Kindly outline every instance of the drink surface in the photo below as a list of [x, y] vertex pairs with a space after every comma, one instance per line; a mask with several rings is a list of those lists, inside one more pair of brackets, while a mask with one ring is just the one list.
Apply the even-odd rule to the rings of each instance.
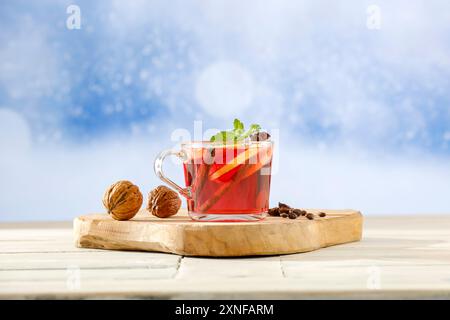
[[258, 145], [239, 145], [215, 147], [199, 147], [188, 150], [188, 159], [184, 162], [185, 180], [186, 186], [191, 188], [192, 198], [188, 200], [188, 211], [200, 214], [261, 214], [268, 211], [270, 184], [271, 177], [270, 173], [272, 157], [272, 146], [269, 144], [264, 146]]

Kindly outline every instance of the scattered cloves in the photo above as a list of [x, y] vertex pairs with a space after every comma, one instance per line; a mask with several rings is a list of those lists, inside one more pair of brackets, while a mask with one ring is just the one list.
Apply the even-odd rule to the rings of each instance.
[[291, 210], [290, 208], [284, 207], [280, 207], [279, 210], [280, 213], [285, 213], [289, 214]]
[[286, 208], [290, 209], [291, 207], [289, 205], [279, 202], [278, 205], [279, 208]]
[[291, 212], [288, 214], [289, 219], [296, 219], [297, 217], [297, 215], [295, 213]]
[[307, 213], [306, 216], [307, 219], [312, 220], [314, 219], [314, 214], [310, 213]]
[[270, 208], [268, 211], [269, 215], [274, 216], [279, 216], [283, 218], [296, 219], [296, 218], [304, 216], [305, 217], [309, 220], [314, 220], [315, 217], [325, 217], [326, 213], [324, 212], [320, 212], [316, 214], [312, 213], [302, 209], [297, 208], [293, 208], [285, 203], [279, 202], [278, 207]]
[[273, 207], [275, 208], [271, 208], [268, 210], [268, 214], [272, 216], [280, 216], [279, 208], [277, 207]]

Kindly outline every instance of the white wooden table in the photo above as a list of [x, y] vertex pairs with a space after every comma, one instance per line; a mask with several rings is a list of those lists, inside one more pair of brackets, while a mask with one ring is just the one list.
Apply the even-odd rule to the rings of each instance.
[[366, 217], [362, 241], [323, 249], [314, 252], [280, 256], [220, 259], [184, 257], [170, 254], [142, 252], [124, 252], [74, 248], [71, 223], [0, 223], [0, 298], [168, 298], [173, 299], [194, 298], [249, 299], [256, 298], [267, 299], [356, 298], [450, 298], [450, 217], [404, 216], [400, 217]]

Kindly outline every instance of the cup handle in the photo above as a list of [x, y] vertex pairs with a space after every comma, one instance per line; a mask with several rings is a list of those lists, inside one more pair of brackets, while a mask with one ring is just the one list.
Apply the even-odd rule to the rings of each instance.
[[192, 199], [191, 187], [183, 188], [171, 180], [171, 179], [164, 175], [162, 168], [162, 164], [167, 156], [176, 156], [182, 160], [186, 160], [186, 155], [184, 151], [165, 150], [159, 154], [155, 160], [154, 165], [154, 169], [155, 173], [162, 181], [166, 183], [177, 191], [182, 195], [188, 199]]

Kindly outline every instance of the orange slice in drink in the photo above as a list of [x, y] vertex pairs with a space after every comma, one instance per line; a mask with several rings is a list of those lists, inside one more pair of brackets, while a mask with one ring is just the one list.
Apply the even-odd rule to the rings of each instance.
[[265, 151], [260, 153], [258, 161], [259, 162], [254, 165], [250, 166], [250, 168], [245, 172], [244, 173], [241, 178], [242, 180], [250, 176], [256, 172], [260, 171], [259, 170], [270, 162], [272, 157], [272, 150], [268, 150], [267, 152]]
[[215, 180], [220, 178], [231, 171], [250, 160], [252, 158], [258, 155], [259, 148], [249, 148], [244, 151], [240, 153], [230, 161], [225, 164], [217, 170], [213, 172], [210, 176], [210, 180]]

